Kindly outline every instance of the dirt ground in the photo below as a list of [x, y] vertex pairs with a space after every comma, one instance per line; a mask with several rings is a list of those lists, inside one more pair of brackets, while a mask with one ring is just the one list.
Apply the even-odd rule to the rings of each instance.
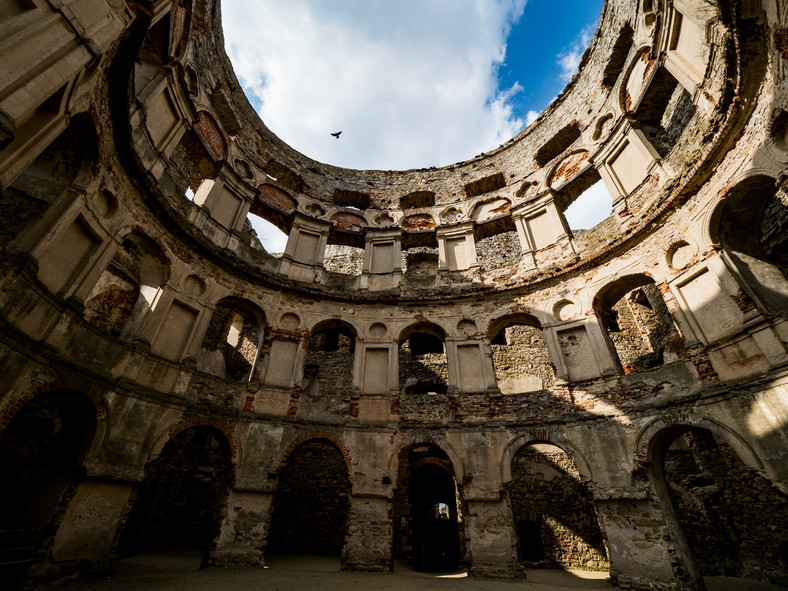
[[[546, 570], [526, 570], [526, 580], [505, 580], [468, 577], [465, 573], [446, 575], [417, 573], [398, 563], [392, 573], [361, 573], [340, 571], [339, 558], [301, 557], [276, 557], [268, 559], [265, 568], [200, 569], [200, 555], [190, 551], [144, 554], [122, 561], [115, 576], [107, 579], [74, 581], [61, 588], [68, 591], [246, 591], [255, 589], [269, 591], [461, 591], [564, 591], [612, 589], [605, 572]], [[707, 579], [708, 591], [774, 591], [786, 588], [739, 579], [712, 577]]]

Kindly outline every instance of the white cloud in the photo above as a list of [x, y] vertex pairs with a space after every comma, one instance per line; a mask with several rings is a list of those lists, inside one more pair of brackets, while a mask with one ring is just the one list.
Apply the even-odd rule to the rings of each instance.
[[[348, 167], [395, 169], [450, 164], [496, 147], [519, 132], [527, 123], [513, 113], [512, 97], [523, 90], [519, 84], [499, 91], [496, 71], [505, 58], [506, 40], [513, 23], [522, 15], [526, 0], [401, 0], [395, 3], [382, 0], [344, 0], [330, 3], [323, 0], [282, 1], [278, 0], [222, 0], [225, 41], [239, 79], [267, 125], [285, 141], [308, 156], [324, 162]], [[338, 140], [330, 132], [344, 131]]]
[[280, 229], [270, 222], [259, 216], [249, 213], [248, 218], [258, 238], [268, 253], [280, 253], [284, 252], [286, 245], [288, 236]]
[[570, 46], [566, 47], [557, 57], [557, 63], [560, 69], [559, 76], [564, 83], [568, 83], [578, 71], [581, 59], [583, 54], [590, 43], [596, 28], [589, 27], [583, 30], [573, 42]]
[[601, 179], [583, 193], [566, 209], [564, 213], [570, 228], [574, 230], [587, 229], [591, 228], [609, 216], [612, 212], [612, 199], [608, 190], [603, 181]]
[[526, 125], [530, 125], [537, 119], [540, 114], [538, 111], [530, 110], [527, 112], [526, 119]]

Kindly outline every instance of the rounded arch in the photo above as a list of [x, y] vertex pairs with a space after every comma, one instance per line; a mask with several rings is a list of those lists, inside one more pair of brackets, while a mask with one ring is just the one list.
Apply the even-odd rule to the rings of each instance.
[[352, 465], [352, 457], [346, 445], [338, 435], [328, 430], [316, 429], [302, 432], [293, 439], [277, 464], [277, 469], [280, 470], [286, 467], [288, 459], [295, 449], [306, 442], [316, 440], [325, 440], [333, 444], [341, 453], [349, 472]]
[[228, 448], [230, 460], [235, 470], [241, 462], [241, 453], [239, 448], [230, 428], [227, 424], [220, 420], [206, 417], [201, 417], [175, 423], [160, 433], [154, 440], [149, 451], [146, 463], [150, 463], [158, 458], [167, 443], [182, 432], [188, 429], [198, 427], [208, 427], [212, 428], [224, 438]]
[[709, 218], [708, 232], [711, 242], [721, 247], [723, 260], [740, 285], [762, 310], [777, 315], [784, 315], [788, 300], [788, 241], [779, 227], [785, 221], [788, 211], [780, 198], [774, 177], [751, 170], [748, 175], [727, 190], [715, 207]]
[[766, 471], [765, 467], [753, 449], [735, 430], [720, 422], [705, 417], [692, 415], [685, 415], [672, 420], [668, 417], [660, 417], [654, 419], [642, 427], [636, 438], [633, 454], [633, 473], [641, 471], [652, 462], [659, 447], [668, 445], [679, 436], [694, 428], [704, 428], [732, 447], [739, 457], [748, 467], [757, 471]]
[[534, 327], [539, 329], [543, 328], [542, 324], [537, 317], [529, 313], [517, 312], [511, 312], [492, 319], [488, 324], [487, 335], [490, 340], [494, 339], [500, 331], [510, 326], [517, 325], [525, 325]]
[[396, 476], [400, 459], [410, 450], [421, 445], [429, 445], [437, 448], [447, 455], [451, 463], [454, 476], [458, 483], [462, 482], [465, 477], [465, 471], [461, 456], [458, 454], [456, 449], [447, 441], [439, 442], [426, 434], [401, 443], [395, 447], [389, 459], [387, 470], [388, 474], [392, 476]]
[[135, 225], [125, 227], [118, 233], [120, 246], [119, 250], [127, 250], [131, 249], [136, 256], [142, 260], [144, 256], [148, 261], [141, 260], [139, 272], [140, 276], [140, 284], [155, 287], [162, 286], [170, 280], [171, 275], [172, 261], [165, 246], [158, 240], [150, 236], [145, 229]]
[[360, 333], [357, 325], [346, 319], [330, 318], [332, 319], [324, 319], [316, 321], [308, 330], [313, 335], [325, 330], [349, 329], [353, 336], [353, 338], [357, 338]]
[[397, 339], [399, 343], [401, 343], [408, 339], [411, 335], [418, 333], [428, 334], [437, 338], [444, 342], [446, 339], [446, 330], [438, 324], [428, 321], [425, 319], [409, 325], [402, 329]]
[[258, 326], [263, 327], [266, 323], [266, 315], [261, 306], [250, 300], [242, 297], [234, 296], [225, 296], [215, 302], [214, 306], [224, 306], [232, 309], [240, 313], [249, 319], [254, 321]]
[[29, 390], [19, 396], [6, 398], [0, 406], [0, 434], [4, 432], [12, 420], [31, 402], [44, 395], [61, 391], [68, 391], [77, 393], [85, 397], [93, 407], [95, 415], [95, 428], [91, 443], [86, 456], [86, 460], [96, 457], [101, 449], [106, 438], [108, 427], [108, 411], [103, 397], [103, 393], [97, 386], [66, 378], [61, 379]]
[[548, 444], [556, 446], [567, 454], [573, 462], [582, 479], [587, 482], [594, 482], [593, 474], [590, 463], [580, 449], [564, 436], [550, 431], [545, 431], [541, 433], [525, 433], [514, 438], [505, 447], [501, 457], [500, 470], [502, 484], [506, 484], [512, 481], [512, 473], [511, 468], [514, 457], [521, 448], [534, 444]]
[[596, 291], [591, 303], [595, 313], [599, 314], [599, 310], [609, 309], [627, 293], [642, 286], [655, 283], [656, 282], [651, 273], [643, 271], [624, 275], [613, 278]]
[[767, 200], [777, 192], [777, 180], [767, 171], [756, 169], [752, 169], [736, 178], [732, 184], [722, 191], [715, 206], [708, 209], [709, 213], [705, 224], [706, 236], [709, 244], [721, 244], [728, 233], [741, 234], [741, 227], [762, 216]]
[[221, 161], [226, 160], [228, 153], [228, 142], [225, 132], [215, 116], [211, 113], [205, 110], [201, 110], [197, 112], [198, 118], [198, 122], [194, 123], [193, 127], [203, 144], [215, 161]]

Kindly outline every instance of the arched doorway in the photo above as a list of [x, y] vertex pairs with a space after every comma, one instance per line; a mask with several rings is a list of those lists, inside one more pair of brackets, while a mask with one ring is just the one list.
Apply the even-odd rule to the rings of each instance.
[[218, 532], [220, 511], [228, 493], [233, 476], [230, 447], [225, 436], [216, 427], [198, 426], [183, 430], [166, 443], [160, 455], [146, 466], [146, 476], [139, 488], [125, 528], [121, 537], [119, 550], [124, 556], [141, 552], [180, 549], [195, 549], [207, 554]]
[[518, 555], [520, 563], [529, 568], [586, 568], [604, 570], [610, 569], [607, 554], [590, 491], [583, 481], [570, 456], [562, 449], [552, 444], [542, 443], [533, 443], [521, 447], [512, 459], [512, 480], [509, 486], [510, 500], [518, 538]]
[[677, 555], [696, 581], [709, 576], [738, 577], [763, 581], [778, 585], [788, 585], [788, 561], [783, 553], [788, 541], [788, 498], [760, 474], [746, 465], [730, 445], [705, 428], [678, 425], [665, 429], [656, 436], [651, 445], [650, 477], [666, 517]]
[[94, 437], [96, 426], [95, 406], [84, 394], [69, 390], [60, 390], [45, 394], [28, 403], [12, 420], [0, 436], [0, 477], [5, 484], [0, 490], [0, 579], [13, 586], [23, 578], [45, 538], [50, 534], [48, 527], [64, 495], [74, 488], [77, 477], [76, 469], [84, 459]]
[[350, 483], [347, 467], [343, 454], [333, 442], [325, 439], [314, 439], [300, 444], [289, 454], [285, 466], [281, 469], [266, 550], [267, 554], [281, 554], [327, 556], [340, 556], [344, 546], [349, 505]]
[[420, 445], [405, 451], [401, 456], [394, 505], [394, 557], [410, 565], [414, 570], [433, 572], [454, 572], [459, 571], [463, 548], [461, 521], [462, 515], [457, 488], [451, 462], [445, 452], [433, 445]]

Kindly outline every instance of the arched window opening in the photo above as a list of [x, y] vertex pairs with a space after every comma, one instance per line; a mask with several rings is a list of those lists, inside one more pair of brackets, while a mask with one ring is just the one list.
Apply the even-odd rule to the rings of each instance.
[[602, 80], [603, 86], [610, 88], [614, 86], [625, 66], [627, 58], [633, 45], [634, 31], [628, 22], [622, 26], [612, 50], [608, 63], [605, 68]]
[[444, 343], [445, 333], [438, 327], [431, 324], [423, 327], [415, 327], [405, 332], [404, 337], [400, 337], [399, 360], [399, 374], [400, 390], [408, 394], [425, 393], [446, 393], [448, 385], [448, 366]]
[[119, 549], [122, 555], [128, 556], [139, 552], [178, 549], [192, 549], [207, 553], [219, 532], [221, 509], [226, 500], [233, 477], [230, 447], [224, 435], [213, 427], [199, 426], [186, 429], [168, 441], [158, 458], [148, 463], [145, 469], [145, 477], [137, 491], [127, 523], [121, 535]]
[[350, 482], [345, 458], [335, 444], [322, 438], [308, 441], [298, 446], [289, 456], [286, 464], [280, 471], [271, 524], [266, 550], [267, 554], [340, 556], [345, 543], [346, 525], [349, 508]]
[[403, 247], [402, 254], [402, 267], [405, 274], [405, 277], [410, 284], [429, 286], [434, 284], [438, 274], [439, 260], [438, 247], [415, 247], [407, 249]]
[[307, 351], [305, 363], [305, 373], [314, 373], [316, 380], [316, 388], [309, 387], [305, 390], [311, 395], [347, 395], [353, 384], [353, 374], [355, 355], [356, 331], [349, 324], [339, 321], [327, 321], [318, 325], [312, 330]]
[[726, 259], [735, 271], [746, 294], [768, 313], [785, 315], [788, 305], [788, 196], [781, 190], [776, 190], [774, 178], [763, 176], [754, 176], [743, 181], [734, 187], [716, 209], [712, 217], [711, 238], [723, 247]]
[[86, 302], [84, 312], [86, 320], [93, 325], [114, 337], [133, 335], [151, 310], [159, 291], [169, 278], [169, 265], [166, 257], [158, 244], [148, 237], [138, 232], [133, 232], [127, 235], [119, 249], [99, 278]]
[[603, 289], [594, 299], [594, 310], [612, 342], [622, 367], [626, 373], [644, 371], [677, 360], [682, 351], [683, 343], [661, 293], [651, 278], [644, 275], [630, 275], [622, 278]]
[[148, 30], [142, 46], [138, 54], [134, 77], [135, 89], [135, 94], [139, 94], [158, 73], [160, 68], [169, 61], [171, 22], [172, 22], [170, 11]]
[[579, 238], [579, 234], [594, 227], [611, 216], [613, 209], [613, 200], [607, 187], [594, 168], [593, 172], [589, 176], [594, 177], [594, 182], [588, 187], [583, 189], [562, 211], [570, 230], [572, 230], [575, 238]]
[[660, 67], [652, 79], [646, 92], [637, 108], [635, 115], [641, 129], [651, 144], [661, 157], [666, 157], [677, 143], [695, 114], [696, 107], [689, 92], [680, 84], [666, 68]]
[[260, 378], [252, 374], [265, 326], [265, 316], [259, 308], [250, 302], [236, 298], [225, 298], [218, 303], [214, 311], [202, 345], [197, 369], [236, 381]]
[[512, 481], [509, 488], [510, 500], [518, 537], [519, 560], [527, 567], [557, 568], [587, 568], [605, 570], [609, 568], [606, 550], [589, 488], [582, 480], [572, 460], [566, 452], [554, 445], [537, 443], [519, 448], [512, 461]]
[[285, 250], [287, 244], [288, 236], [280, 227], [257, 214], [250, 211], [247, 216], [247, 220], [244, 225], [244, 232], [249, 238], [251, 247], [256, 250], [269, 253], [277, 258], [281, 257]]
[[788, 529], [788, 499], [758, 472], [747, 467], [731, 446], [719, 439], [709, 430], [693, 427], [676, 426], [662, 433], [653, 444], [653, 465], [650, 474], [662, 506], [669, 519], [677, 520], [677, 535], [685, 538], [692, 555], [683, 558], [694, 563], [701, 576], [738, 577], [763, 581], [778, 585], [788, 585], [788, 568], [778, 557]]
[[397, 486], [394, 493], [394, 537], [393, 552], [394, 558], [405, 562], [415, 570], [431, 572], [457, 572], [460, 568], [465, 545], [462, 521], [464, 513], [450, 460], [444, 452], [434, 445], [420, 445], [403, 451], [399, 460]]
[[96, 427], [95, 407], [85, 395], [74, 391], [62, 390], [44, 394], [25, 405], [0, 434], [0, 474], [6, 486], [0, 487], [0, 551], [3, 561], [3, 583], [13, 588], [22, 580], [45, 538], [47, 526], [58, 509], [63, 497], [75, 484], [75, 470], [83, 460], [92, 442]]
[[554, 385], [555, 375], [543, 333], [538, 322], [534, 318], [524, 315], [514, 315], [497, 320], [491, 327], [490, 338], [497, 384], [503, 394], [512, 394], [547, 389]]
[[207, 149], [194, 131], [189, 130], [184, 133], [169, 159], [167, 169], [168, 174], [177, 188], [178, 194], [183, 194], [188, 201], [193, 201], [196, 192], [204, 180], [215, 177], [216, 170], [210, 154]]

